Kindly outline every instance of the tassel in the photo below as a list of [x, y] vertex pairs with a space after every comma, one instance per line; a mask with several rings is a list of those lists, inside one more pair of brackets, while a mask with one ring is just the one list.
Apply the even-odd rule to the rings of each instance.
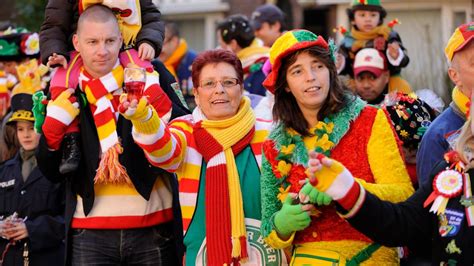
[[232, 252], [231, 254], [232, 258], [239, 258], [241, 255], [241, 247], [239, 238], [233, 237], [232, 238]]
[[241, 254], [241, 260], [242, 262], [246, 262], [248, 260], [249, 254], [248, 256], [247, 243], [247, 238], [245, 236], [241, 236], [240, 238]]
[[102, 157], [98, 167], [96, 175], [93, 181], [97, 184], [106, 184], [110, 183], [115, 184], [123, 184], [132, 185], [130, 178], [127, 173], [125, 168], [120, 164], [118, 156], [124, 151], [118, 142], [113, 147], [109, 148], [106, 152], [102, 154]]

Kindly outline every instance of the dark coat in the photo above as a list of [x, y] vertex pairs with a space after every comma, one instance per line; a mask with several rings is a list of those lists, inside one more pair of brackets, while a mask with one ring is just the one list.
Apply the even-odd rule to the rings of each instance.
[[[76, 30], [79, 16], [78, 1], [74, 0], [49, 0], [45, 9], [45, 18], [40, 30], [40, 50], [42, 63], [46, 65], [49, 57], [54, 53], [60, 54], [64, 56], [69, 60], [68, 52], [74, 50], [72, 43], [72, 37]], [[155, 55], [158, 56], [161, 51], [164, 38], [164, 25], [160, 20], [161, 14], [151, 0], [140, 0], [141, 16], [142, 27], [136, 38], [136, 47], [145, 42], [150, 44], [155, 50]]]
[[[40, 171], [36, 166], [24, 183], [21, 172], [21, 158], [18, 153], [15, 157], [4, 163], [0, 176], [0, 216], [6, 217], [16, 212], [20, 218], [28, 217], [25, 222], [29, 235], [27, 241], [23, 240], [15, 245], [10, 247], [5, 260], [4, 265], [23, 265], [23, 248], [26, 241], [28, 247], [30, 265], [63, 265], [65, 229], [64, 228], [64, 189], [60, 183], [56, 184], [51, 183]], [[8, 241], [0, 237], [0, 254], [4, 250]]]
[[[474, 228], [467, 225], [464, 206], [460, 204], [460, 196], [450, 199], [446, 208], [446, 215], [452, 230], [448, 232], [441, 227], [444, 216], [429, 212], [430, 206], [424, 209], [423, 204], [433, 190], [431, 183], [424, 184], [407, 200], [398, 204], [382, 201], [368, 192], [361, 208], [355, 216], [348, 220], [353, 226], [376, 242], [389, 246], [407, 246], [420, 249], [425, 249], [425, 253], [431, 251], [432, 265], [438, 265], [442, 262], [451, 265], [474, 265]], [[447, 168], [448, 164], [443, 161], [434, 168], [431, 175], [431, 181], [435, 175]], [[449, 252], [448, 243], [454, 243], [461, 253]], [[474, 168], [468, 171], [472, 184], [474, 181]]]

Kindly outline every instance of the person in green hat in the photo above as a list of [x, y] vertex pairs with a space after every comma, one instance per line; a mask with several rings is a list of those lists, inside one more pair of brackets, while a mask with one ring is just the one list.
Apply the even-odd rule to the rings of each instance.
[[352, 171], [357, 173], [358, 184], [387, 200], [394, 202], [406, 199], [414, 191], [405, 168], [394, 130], [389, 119], [383, 110], [367, 104], [343, 87], [337, 75], [334, 52], [335, 48], [332, 42], [327, 43], [322, 37], [305, 30], [295, 30], [286, 32], [271, 46], [270, 57], [272, 68], [263, 85], [276, 96], [273, 112], [275, 125], [263, 145], [261, 185], [262, 205], [262, 235], [267, 244], [276, 249], [293, 247], [291, 265], [358, 265], [362, 262], [366, 265], [395, 265], [399, 262], [396, 250], [381, 246], [371, 240], [353, 228], [337, 214], [336, 206], [333, 201], [338, 199], [338, 195], [330, 197], [326, 194], [312, 188], [307, 175], [308, 151], [317, 151], [342, 161]]
[[354, 79], [353, 68], [354, 58], [358, 51], [364, 48], [374, 48], [380, 51], [386, 55], [388, 63], [388, 68], [390, 72], [389, 88], [390, 92], [397, 91], [402, 92], [407, 94], [411, 92], [411, 87], [400, 75], [401, 69], [408, 65], [409, 59], [400, 37], [398, 33], [392, 28], [400, 22], [396, 19], [391, 21], [386, 25], [382, 24], [387, 14], [386, 10], [382, 7], [380, 0], [352, 0], [351, 8], [346, 10], [351, 24], [351, 29], [348, 31], [342, 27], [338, 27], [339, 32], [345, 36], [339, 46], [339, 48], [336, 65], [340, 75], [348, 75]]

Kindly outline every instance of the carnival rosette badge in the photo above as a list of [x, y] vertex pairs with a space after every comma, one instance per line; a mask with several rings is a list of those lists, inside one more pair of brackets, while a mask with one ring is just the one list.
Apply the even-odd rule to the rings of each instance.
[[21, 48], [23, 52], [27, 55], [34, 55], [38, 53], [39, 51], [39, 35], [36, 33], [31, 33], [33, 34], [29, 34], [24, 37], [21, 43]]
[[461, 173], [457, 171], [453, 170], [444, 170], [438, 174], [435, 178], [433, 182], [433, 191], [424, 203], [425, 209], [429, 204], [433, 203], [429, 211], [438, 214], [444, 214], [447, 204], [450, 198], [456, 197], [460, 195], [462, 191], [463, 181], [463, 177]]

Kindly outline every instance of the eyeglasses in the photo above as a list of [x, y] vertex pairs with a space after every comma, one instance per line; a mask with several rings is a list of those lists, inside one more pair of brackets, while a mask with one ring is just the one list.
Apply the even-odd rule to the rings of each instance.
[[240, 83], [238, 79], [236, 78], [226, 78], [222, 80], [211, 80], [213, 79], [204, 80], [200, 81], [200, 87], [206, 89], [212, 89], [216, 87], [217, 83], [219, 83], [225, 88], [230, 88], [239, 84]]

